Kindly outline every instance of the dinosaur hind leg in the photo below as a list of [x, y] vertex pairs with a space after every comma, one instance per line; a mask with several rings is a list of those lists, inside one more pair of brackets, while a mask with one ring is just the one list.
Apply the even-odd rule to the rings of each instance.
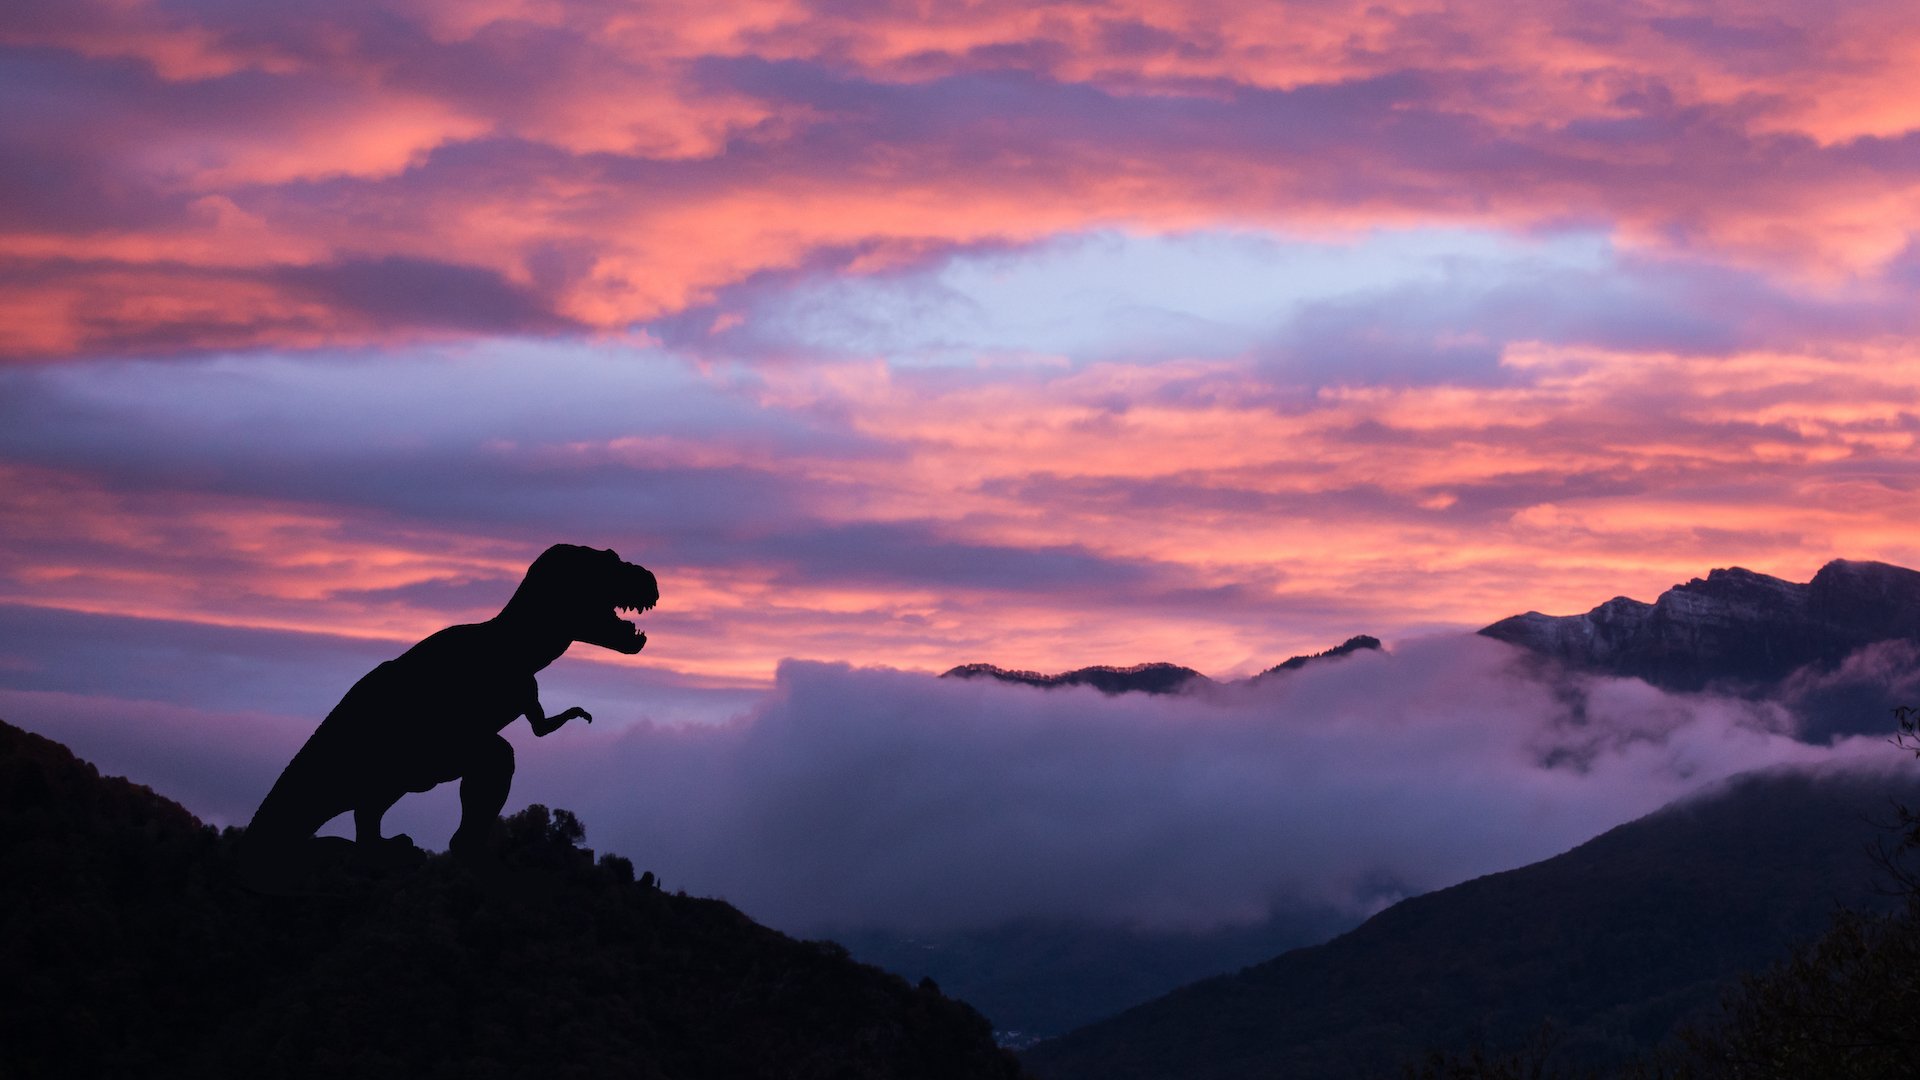
[[477, 855], [485, 853], [495, 822], [507, 799], [515, 764], [512, 745], [499, 735], [490, 735], [478, 741], [467, 756], [459, 790], [463, 820], [450, 841], [450, 850], [459, 855]]
[[328, 820], [351, 808], [348, 800], [331, 791], [315, 753], [304, 747], [281, 775], [246, 828], [239, 845], [237, 869], [241, 883], [254, 891], [274, 895], [297, 895], [310, 891], [315, 867], [313, 833]]
[[381, 843], [382, 818], [405, 792], [396, 790], [390, 796], [385, 794], [371, 798], [356, 806], [353, 812], [356, 842], [370, 846]]

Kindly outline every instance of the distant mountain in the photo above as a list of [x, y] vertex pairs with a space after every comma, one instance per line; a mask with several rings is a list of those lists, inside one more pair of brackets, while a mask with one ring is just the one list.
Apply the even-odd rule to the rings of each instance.
[[1298, 670], [1311, 662], [1337, 658], [1359, 651], [1382, 651], [1382, 643], [1376, 638], [1369, 635], [1355, 635], [1338, 645], [1318, 653], [1293, 656], [1253, 677], [1256, 681], [1267, 676]]
[[[986, 663], [973, 663], [957, 666], [943, 673], [942, 678], [992, 678], [1002, 681], [1046, 688], [1087, 685], [1109, 694], [1132, 692], [1165, 694], [1200, 685], [1214, 685], [1215, 681], [1193, 669], [1171, 663], [1155, 662], [1123, 667], [1100, 665], [1081, 668], [1062, 673], [1046, 674], [1027, 670], [1009, 669]], [[1254, 676], [1255, 680], [1279, 673], [1294, 671], [1312, 662], [1338, 658], [1358, 650], [1381, 649], [1380, 640], [1366, 635], [1357, 635], [1336, 646], [1318, 653], [1294, 656]]]
[[1481, 634], [1512, 643], [1579, 668], [1641, 678], [1654, 685], [1685, 692], [1714, 687], [1749, 693], [1769, 688], [1808, 665], [1834, 665], [1866, 645], [1889, 640], [1920, 640], [1920, 572], [1878, 562], [1835, 560], [1825, 565], [1808, 583], [1798, 584], [1739, 568], [1719, 569], [1665, 591], [1652, 604], [1618, 596], [1581, 615], [1551, 616], [1532, 611], [1504, 619], [1480, 630]]
[[1046, 688], [1083, 685], [1092, 686], [1107, 694], [1134, 692], [1162, 694], [1178, 691], [1196, 680], [1204, 684], [1212, 681], [1196, 670], [1169, 663], [1143, 663], [1128, 667], [1092, 666], [1056, 674], [1044, 674], [1028, 670], [1008, 669], [985, 663], [972, 663], [953, 667], [940, 677], [966, 679], [987, 677], [1002, 681]]
[[1680, 1022], [1703, 1013], [1738, 974], [1765, 966], [1824, 928], [1835, 906], [1884, 907], [1865, 848], [1882, 835], [1868, 819], [1887, 815], [1889, 794], [1911, 802], [1920, 796], [1920, 780], [1770, 772], [1744, 776], [1709, 794], [1675, 804], [1546, 861], [1398, 903], [1340, 938], [1197, 984], [1027, 1051], [1023, 1060], [1044, 1080], [1224, 1080], [1254, 1075], [1301, 1079], [1386, 1075], [1430, 1048], [1522, 1046], [1550, 1019], [1564, 1035], [1559, 1064], [1609, 1064], [1657, 1044]]
[[101, 776], [58, 744], [0, 723], [0, 1072], [12, 1080], [46, 1077], [504, 1077], [787, 1078], [1017, 1078], [1018, 1062], [994, 1045], [987, 1022], [961, 1002], [850, 960], [836, 943], [796, 941], [754, 923], [723, 902], [664, 893], [617, 856], [594, 861], [571, 814], [534, 807], [505, 820], [497, 865], [476, 869], [436, 855], [384, 876], [343, 873], [335, 895], [291, 899], [256, 897], [231, 883], [233, 830], [222, 836], [146, 788]]
[[[1147, 1000], [1193, 980], [1261, 960], [1289, 948], [1321, 941], [1355, 924], [1357, 916], [1325, 906], [1295, 906], [1275, 911], [1263, 923], [1202, 932], [1164, 931], [1066, 921], [1022, 920], [990, 927], [933, 935], [909, 935], [856, 927], [834, 934], [859, 958], [916, 980], [924, 975], [983, 1011], [1005, 1038], [1016, 1044], [1034, 1037], [1055, 1035]], [[1193, 669], [1164, 662], [1125, 667], [1094, 666], [1052, 675], [975, 662], [945, 671], [942, 678], [988, 678], [1035, 687], [1092, 686], [1106, 693], [1164, 694], [1221, 684]], [[1358, 635], [1322, 652], [1290, 658], [1236, 685], [1298, 670], [1307, 665], [1382, 647], [1377, 638]]]
[[1055, 1036], [1149, 1000], [1198, 979], [1239, 968], [1296, 947], [1323, 942], [1361, 921], [1344, 909], [1303, 903], [1275, 911], [1261, 923], [1202, 931], [1158, 930], [1062, 920], [1021, 920], [980, 929], [933, 934], [908, 935], [869, 929], [853, 929], [828, 935], [848, 946], [853, 956], [916, 981], [926, 976], [988, 1016], [1003, 1043], [1017, 1047]]

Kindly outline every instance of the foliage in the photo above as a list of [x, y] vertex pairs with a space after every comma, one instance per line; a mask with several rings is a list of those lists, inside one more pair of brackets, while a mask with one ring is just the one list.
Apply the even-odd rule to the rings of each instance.
[[1594, 1070], [1570, 1071], [1557, 1067], [1553, 1060], [1562, 1036], [1559, 1030], [1550, 1022], [1542, 1025], [1531, 1044], [1523, 1049], [1501, 1053], [1492, 1052], [1481, 1046], [1464, 1053], [1431, 1049], [1421, 1064], [1404, 1066], [1401, 1073], [1402, 1080], [1595, 1080], [1600, 1074]]
[[1713, 1029], [1689, 1035], [1671, 1070], [1679, 1076], [1734, 1080], [1798, 1080], [1809, 1076], [1839, 1080], [1904, 1080], [1920, 1074], [1920, 1032], [1913, 1025], [1920, 1012], [1920, 900], [1910, 900], [1907, 909], [1893, 916], [1841, 911], [1828, 933], [1763, 974], [1750, 977], [1729, 997], [1725, 1021]]
[[[1920, 811], [1903, 802], [1895, 802], [1896, 821], [1893, 827], [1900, 839], [1893, 850], [1883, 852], [1880, 861], [1900, 891], [1910, 897], [1920, 897], [1920, 873], [1911, 868], [1911, 860], [1920, 850]], [[1893, 710], [1899, 731], [1891, 740], [1894, 745], [1920, 759], [1920, 709], [1902, 705]]]

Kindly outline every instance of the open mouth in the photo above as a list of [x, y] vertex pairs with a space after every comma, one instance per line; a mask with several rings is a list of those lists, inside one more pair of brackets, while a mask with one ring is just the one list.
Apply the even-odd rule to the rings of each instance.
[[609, 617], [609, 622], [603, 636], [590, 642], [625, 653], [638, 652], [645, 643], [645, 634], [638, 629], [634, 622], [621, 616], [628, 615], [636, 617], [652, 609], [653, 603], [629, 603], [615, 605]]
[[[636, 617], [652, 609], [659, 600], [658, 584], [652, 573], [637, 565], [621, 563], [604, 585], [605, 591], [601, 595], [613, 600], [610, 611], [593, 636], [576, 638], [625, 654], [637, 653], [645, 646], [646, 636], [626, 616]], [[612, 551], [603, 553], [605, 558], [617, 560]]]

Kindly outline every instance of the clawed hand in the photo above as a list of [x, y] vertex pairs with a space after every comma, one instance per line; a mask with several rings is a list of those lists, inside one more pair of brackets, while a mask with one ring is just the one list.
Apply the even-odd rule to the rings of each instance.
[[536, 736], [543, 737], [563, 727], [571, 719], [580, 718], [592, 723], [592, 717], [584, 708], [572, 707], [551, 717], [540, 719], [529, 718]]

